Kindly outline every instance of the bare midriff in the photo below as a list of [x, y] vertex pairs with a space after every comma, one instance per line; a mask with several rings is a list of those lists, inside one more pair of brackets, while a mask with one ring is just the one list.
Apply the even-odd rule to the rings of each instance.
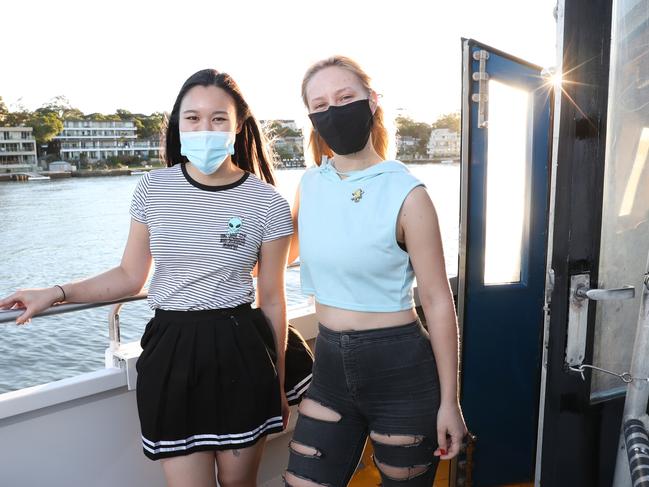
[[336, 331], [343, 331], [366, 330], [377, 328], [387, 328], [411, 323], [417, 319], [417, 315], [414, 308], [393, 312], [372, 312], [356, 311], [338, 308], [322, 304], [316, 302], [316, 315], [320, 323], [330, 329]]

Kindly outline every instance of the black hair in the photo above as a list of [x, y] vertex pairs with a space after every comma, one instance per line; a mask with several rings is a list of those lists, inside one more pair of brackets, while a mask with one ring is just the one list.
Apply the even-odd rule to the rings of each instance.
[[164, 160], [169, 167], [189, 160], [180, 153], [179, 115], [181, 102], [188, 91], [195, 86], [215, 86], [222, 89], [232, 97], [236, 105], [237, 124], [241, 124], [241, 130], [236, 136], [232, 161], [240, 168], [256, 175], [264, 181], [274, 185], [273, 160], [269, 153], [267, 141], [248, 105], [244, 99], [240, 89], [232, 77], [226, 73], [221, 73], [213, 69], [205, 69], [195, 73], [186, 80], [177, 97], [167, 123], [164, 136], [165, 140]]

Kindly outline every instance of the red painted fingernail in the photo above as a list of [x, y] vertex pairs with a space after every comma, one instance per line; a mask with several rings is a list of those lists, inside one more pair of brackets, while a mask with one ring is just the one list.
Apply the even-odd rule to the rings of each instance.
[[447, 453], [445, 449], [440, 449], [440, 451], [442, 455], [446, 455]]

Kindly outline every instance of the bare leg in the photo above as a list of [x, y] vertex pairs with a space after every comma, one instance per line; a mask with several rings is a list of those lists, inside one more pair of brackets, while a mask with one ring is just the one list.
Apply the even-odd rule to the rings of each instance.
[[168, 487], [216, 487], [215, 460], [215, 454], [211, 451], [206, 452], [199, 452], [183, 456], [174, 457], [161, 460], [162, 466], [164, 472]]
[[265, 442], [265, 436], [252, 446], [244, 449], [235, 449], [222, 451], [218, 451], [216, 454], [218, 469], [218, 479], [220, 487], [255, 487], [257, 484], [257, 475]]

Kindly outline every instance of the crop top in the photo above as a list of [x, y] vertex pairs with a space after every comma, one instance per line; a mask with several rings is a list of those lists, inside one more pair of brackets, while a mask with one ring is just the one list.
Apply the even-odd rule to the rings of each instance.
[[393, 312], [411, 308], [414, 304], [412, 289], [414, 274], [408, 253], [399, 246], [396, 237], [396, 227], [401, 207], [408, 194], [423, 183], [410, 173], [402, 162], [387, 160], [360, 171], [345, 173], [348, 177], [342, 180], [330, 162], [324, 162], [321, 166], [307, 170], [301, 180], [298, 223], [300, 246], [301, 278], [302, 293], [314, 296], [319, 303], [344, 309], [371, 312]]

